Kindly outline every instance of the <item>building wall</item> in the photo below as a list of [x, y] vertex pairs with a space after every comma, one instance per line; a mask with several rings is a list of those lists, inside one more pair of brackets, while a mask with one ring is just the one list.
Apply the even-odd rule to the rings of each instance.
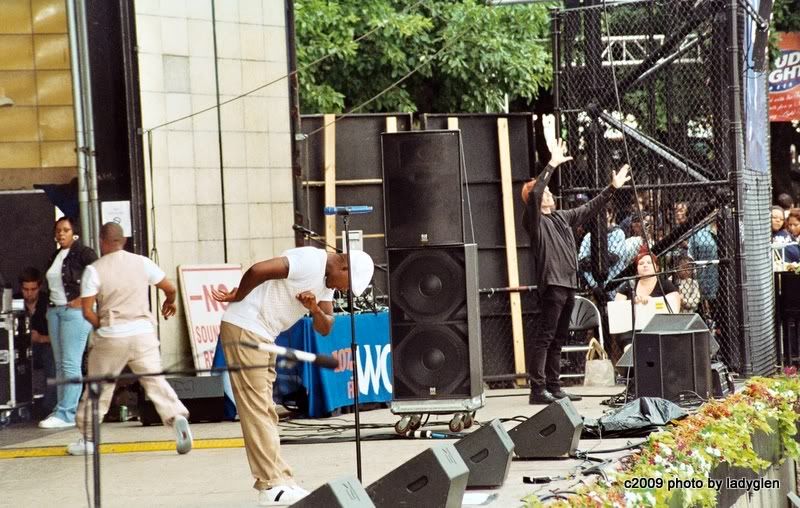
[[[245, 270], [255, 261], [266, 259], [294, 246], [288, 85], [285, 79], [221, 107], [222, 164], [225, 170], [220, 171], [219, 134], [217, 119], [213, 28], [216, 27], [220, 98], [224, 102], [288, 74], [284, 0], [139, 0], [135, 0], [136, 23], [143, 129], [151, 131], [152, 147], [145, 146], [148, 198], [150, 242], [154, 257], [174, 282], [179, 264], [224, 263], [226, 243], [229, 263], [240, 263]], [[178, 319], [160, 322], [162, 353], [165, 365], [191, 365], [191, 351], [181, 302]], [[208, 108], [207, 112], [161, 127], [154, 127]], [[216, 25], [212, 25], [211, 2], [215, 1]], [[223, 242], [223, 205], [228, 240]]]
[[35, 183], [64, 183], [76, 176], [75, 131], [65, 1], [61, 0], [3, 0], [0, 4], [0, 95], [13, 99], [13, 106], [0, 108], [0, 189], [16, 189], [29, 188]]

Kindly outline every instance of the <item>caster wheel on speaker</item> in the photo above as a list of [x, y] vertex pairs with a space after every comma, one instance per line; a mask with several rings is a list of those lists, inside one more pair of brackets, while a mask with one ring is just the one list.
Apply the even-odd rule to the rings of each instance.
[[464, 415], [460, 413], [459, 414], [455, 414], [449, 423], [449, 428], [451, 432], [461, 432], [464, 428]]
[[401, 417], [401, 419], [396, 423], [394, 427], [397, 434], [404, 435], [410, 430], [411, 426], [411, 416], [406, 415], [406, 416]]
[[465, 414], [464, 421], [464, 428], [467, 429], [471, 427], [472, 427], [475, 422], [474, 415], [475, 417], [475, 412], [473, 412]]
[[412, 431], [417, 430], [421, 427], [422, 423], [421, 421], [422, 419], [422, 414], [415, 414], [411, 416], [410, 423], [410, 430]]

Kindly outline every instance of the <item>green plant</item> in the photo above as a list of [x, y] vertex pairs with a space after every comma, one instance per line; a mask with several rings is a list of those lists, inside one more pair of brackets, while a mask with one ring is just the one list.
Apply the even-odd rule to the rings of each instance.
[[[720, 401], [709, 401], [696, 413], [674, 424], [663, 431], [651, 434], [641, 451], [623, 461], [618, 470], [610, 474], [608, 483], [601, 482], [582, 488], [576, 495], [548, 506], [601, 507], [634, 506], [692, 506], [711, 507], [716, 505], [716, 491], [707, 480], [716, 466], [724, 463], [759, 471], [772, 465], [757, 454], [753, 447], [752, 435], [757, 429], [768, 434], [778, 431], [784, 457], [800, 458], [800, 449], [795, 439], [800, 405], [800, 381], [795, 372], [775, 378], [751, 378], [742, 391]], [[635, 478], [661, 479], [658, 487], [640, 489], [625, 488]], [[676, 483], [694, 482], [698, 488], [668, 488]], [[541, 502], [533, 495], [525, 499], [528, 506], [540, 506]]]
[[522, 99], [530, 101], [550, 85], [552, 76], [547, 6], [543, 5], [513, 5], [493, 7], [480, 0], [294, 0], [298, 69], [324, 57], [329, 57], [299, 73], [301, 109], [303, 113], [333, 113], [351, 109], [375, 97], [398, 80], [417, 69], [409, 78], [365, 106], [359, 112], [419, 111], [424, 112], [475, 112], [500, 111], [508, 93], [508, 100]]

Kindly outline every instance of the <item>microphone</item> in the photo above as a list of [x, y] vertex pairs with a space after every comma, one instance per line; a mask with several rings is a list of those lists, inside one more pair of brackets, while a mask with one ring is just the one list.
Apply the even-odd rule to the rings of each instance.
[[346, 215], [365, 214], [370, 213], [374, 210], [372, 206], [364, 205], [355, 205], [351, 206], [337, 206], [333, 207], [329, 206], [324, 208], [324, 215]]
[[697, 266], [716, 265], [720, 264], [720, 260], [701, 260], [699, 261], [694, 261], [690, 264]]
[[241, 341], [244, 346], [259, 350], [265, 352], [274, 353], [283, 356], [288, 360], [312, 363], [326, 369], [335, 369], [339, 367], [339, 363], [337, 359], [331, 356], [323, 355], [317, 355], [307, 352], [284, 347], [273, 344], [258, 343], [245, 341]]
[[300, 232], [304, 234], [314, 236], [318, 236], [317, 233], [298, 224], [292, 224], [292, 229], [298, 232]]

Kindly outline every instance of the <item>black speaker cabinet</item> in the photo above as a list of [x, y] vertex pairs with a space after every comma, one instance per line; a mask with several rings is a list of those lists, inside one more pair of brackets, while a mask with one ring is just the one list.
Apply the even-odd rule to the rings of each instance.
[[460, 508], [469, 478], [469, 468], [451, 443], [440, 447], [427, 449], [367, 487], [367, 492], [377, 508], [407, 507], [412, 508]]
[[709, 398], [711, 390], [710, 350], [710, 332], [698, 314], [656, 314], [643, 330], [635, 336], [633, 349], [637, 395], [641, 397], [652, 396], [674, 401], [678, 401], [682, 392], [688, 391], [695, 392], [704, 398]]
[[403, 249], [390, 249], [388, 253], [391, 336], [393, 371], [393, 400], [429, 400], [474, 398], [482, 393], [479, 303], [476, 244], [453, 246], [437, 246]]
[[433, 245], [463, 244], [465, 239], [462, 197], [462, 167], [459, 131], [411, 131], [381, 134], [383, 173], [385, 234], [387, 248]]
[[563, 398], [552, 403], [522, 423], [511, 429], [508, 433], [515, 445], [514, 452], [520, 459], [550, 458], [567, 457], [575, 453], [583, 428], [583, 420], [569, 399]]
[[320, 507], [333, 508], [374, 508], [375, 506], [366, 491], [358, 480], [354, 477], [344, 477], [327, 483], [315, 490], [299, 501], [291, 505], [292, 508], [316, 508]]
[[502, 486], [506, 479], [510, 468], [514, 447], [513, 442], [499, 420], [495, 419], [490, 423], [469, 434], [455, 443], [455, 447], [470, 471], [468, 484], [468, 488], [477, 488], [498, 487]]
[[[222, 380], [222, 376], [188, 376], [184, 377], [166, 377], [167, 381], [172, 387], [181, 401], [190, 412], [189, 420], [194, 423], [199, 422], [218, 422], [224, 420], [224, 396]], [[138, 405], [141, 423], [146, 426], [160, 423], [161, 420], [152, 402], [146, 395], [143, 389], [140, 389]]]

